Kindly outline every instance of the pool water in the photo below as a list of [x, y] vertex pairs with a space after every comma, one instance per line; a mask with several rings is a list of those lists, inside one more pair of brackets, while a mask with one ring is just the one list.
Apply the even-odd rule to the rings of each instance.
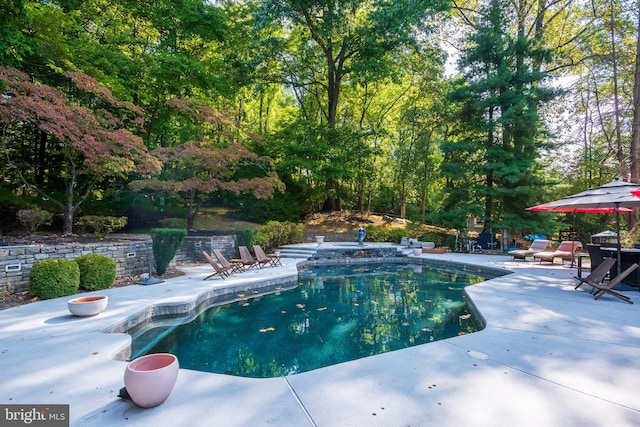
[[233, 304], [208, 308], [188, 323], [151, 329], [135, 339], [132, 348], [139, 349], [135, 357], [149, 353], [168, 352], [177, 356], [182, 368], [254, 378], [267, 378], [293, 374], [477, 331], [483, 326], [481, 320], [475, 317], [465, 297], [464, 287], [487, 279], [480, 276], [452, 270], [435, 269], [417, 265], [379, 264], [308, 267], [300, 271], [298, 286], [293, 289], [253, 299], [241, 299]]

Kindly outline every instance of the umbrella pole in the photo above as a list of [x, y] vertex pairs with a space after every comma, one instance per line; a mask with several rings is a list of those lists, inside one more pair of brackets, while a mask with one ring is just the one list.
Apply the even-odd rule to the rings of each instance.
[[573, 212], [573, 228], [571, 232], [572, 246], [572, 254], [570, 268], [574, 268], [574, 261], [575, 245], [575, 241], [577, 236], [576, 227], [576, 209], [574, 209]]
[[619, 207], [619, 203], [615, 203], [616, 221], [617, 243], [617, 274], [620, 275], [621, 273], [621, 249], [620, 226], [620, 220]]

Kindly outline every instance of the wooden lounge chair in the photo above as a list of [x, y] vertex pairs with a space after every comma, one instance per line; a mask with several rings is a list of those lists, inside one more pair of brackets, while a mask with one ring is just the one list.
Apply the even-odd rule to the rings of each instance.
[[215, 272], [202, 279], [204, 280], [217, 275], [224, 280], [226, 276], [230, 276], [230, 273], [231, 267], [227, 267], [221, 266], [212, 258], [209, 255], [206, 251], [202, 251], [202, 254], [205, 259], [213, 268]]
[[221, 252], [219, 249], [214, 249], [212, 252], [220, 264], [224, 267], [230, 267], [232, 273], [240, 272], [244, 272], [244, 265], [241, 260], [237, 259], [228, 260]]
[[602, 284], [605, 278], [611, 269], [616, 263], [616, 259], [608, 258], [602, 261], [597, 267], [593, 269], [589, 275], [583, 278], [574, 276], [579, 282], [575, 287], [576, 290], [584, 284], [592, 285], [592, 292], [595, 288], [592, 283], [598, 284]]
[[542, 252], [546, 250], [550, 244], [549, 240], [540, 239], [536, 239], [530, 245], [529, 249], [519, 249], [513, 250], [508, 252], [507, 255], [512, 256], [512, 260], [521, 259], [526, 262], [526, 257], [532, 257], [535, 253]]
[[239, 246], [239, 251], [242, 262], [245, 268], [253, 268], [251, 267], [261, 268], [261, 265], [255, 260], [246, 246]]
[[598, 299], [605, 294], [609, 294], [618, 298], [630, 304], [634, 304], [628, 296], [620, 294], [613, 289], [621, 282], [632, 272], [638, 268], [638, 264], [634, 263], [620, 274], [613, 278], [612, 280], [605, 284], [589, 283], [592, 286], [597, 290], [594, 294], [594, 299]]
[[533, 254], [534, 259], [538, 259], [541, 263], [545, 261], [553, 263], [556, 258], [561, 258], [562, 262], [567, 261], [574, 261], [575, 255], [575, 250], [582, 248], [582, 244], [578, 241], [563, 241], [555, 251], [546, 251], [540, 252]]
[[267, 265], [267, 264], [273, 267], [275, 266], [274, 261], [274, 259], [268, 256], [261, 247], [260, 245], [253, 245], [253, 247], [257, 262], [259, 263], [259, 266]]

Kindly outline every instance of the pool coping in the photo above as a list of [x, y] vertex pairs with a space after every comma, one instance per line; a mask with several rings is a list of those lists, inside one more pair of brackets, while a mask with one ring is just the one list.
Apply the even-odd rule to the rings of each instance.
[[112, 289], [102, 292], [110, 295], [109, 309], [94, 318], [74, 319], [66, 311], [66, 297], [0, 311], [0, 361], [4, 378], [0, 385], [0, 403], [70, 404], [71, 425], [177, 425], [213, 425], [332, 425], [488, 425], [640, 425], [640, 403], [634, 398], [640, 376], [640, 321], [637, 292], [627, 293], [636, 304], [630, 305], [607, 296], [595, 302], [585, 291], [573, 291], [575, 270], [567, 266], [514, 262], [509, 257], [456, 254], [423, 254], [416, 258], [437, 262], [463, 262], [513, 273], [466, 288], [488, 325], [476, 333], [336, 365], [283, 378], [252, 379], [182, 370], [170, 399], [157, 408], [143, 410], [117, 397], [126, 363], [113, 358], [131, 339], [125, 334], [106, 334], [102, 331], [139, 311], [142, 305], [180, 304], [212, 290], [297, 274], [296, 260], [288, 259], [285, 267], [239, 275], [231, 280], [201, 280], [211, 270], [205, 266], [189, 268], [186, 276], [155, 285]]

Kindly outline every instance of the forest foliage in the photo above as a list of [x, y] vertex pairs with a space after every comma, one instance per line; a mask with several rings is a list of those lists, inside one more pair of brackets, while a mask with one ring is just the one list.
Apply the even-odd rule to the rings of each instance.
[[[491, 231], [553, 234], [560, 228], [568, 228], [571, 218], [525, 211], [527, 207], [608, 182], [616, 176], [638, 183], [638, 148], [640, 113], [639, 11], [634, 3], [618, 0], [604, 2], [471, 0], [456, 2], [425, 0], [306, 1], [268, 0], [207, 2], [200, 0], [167, 1], [93, 0], [40, 2], [25, 0], [5, 2], [0, 24], [0, 153], [0, 203], [3, 216], [15, 218], [18, 211], [42, 209], [53, 213], [62, 232], [72, 233], [78, 218], [93, 215], [127, 217], [128, 227], [153, 227], [169, 217], [186, 218], [188, 229], [198, 229], [197, 218], [203, 208], [224, 207], [243, 219], [265, 223], [272, 220], [298, 222], [308, 213], [337, 210], [380, 213], [465, 231], [469, 218], [477, 218]], [[602, 230], [611, 219], [603, 214], [578, 217], [584, 235]], [[626, 218], [631, 229], [636, 223], [635, 214]]]

